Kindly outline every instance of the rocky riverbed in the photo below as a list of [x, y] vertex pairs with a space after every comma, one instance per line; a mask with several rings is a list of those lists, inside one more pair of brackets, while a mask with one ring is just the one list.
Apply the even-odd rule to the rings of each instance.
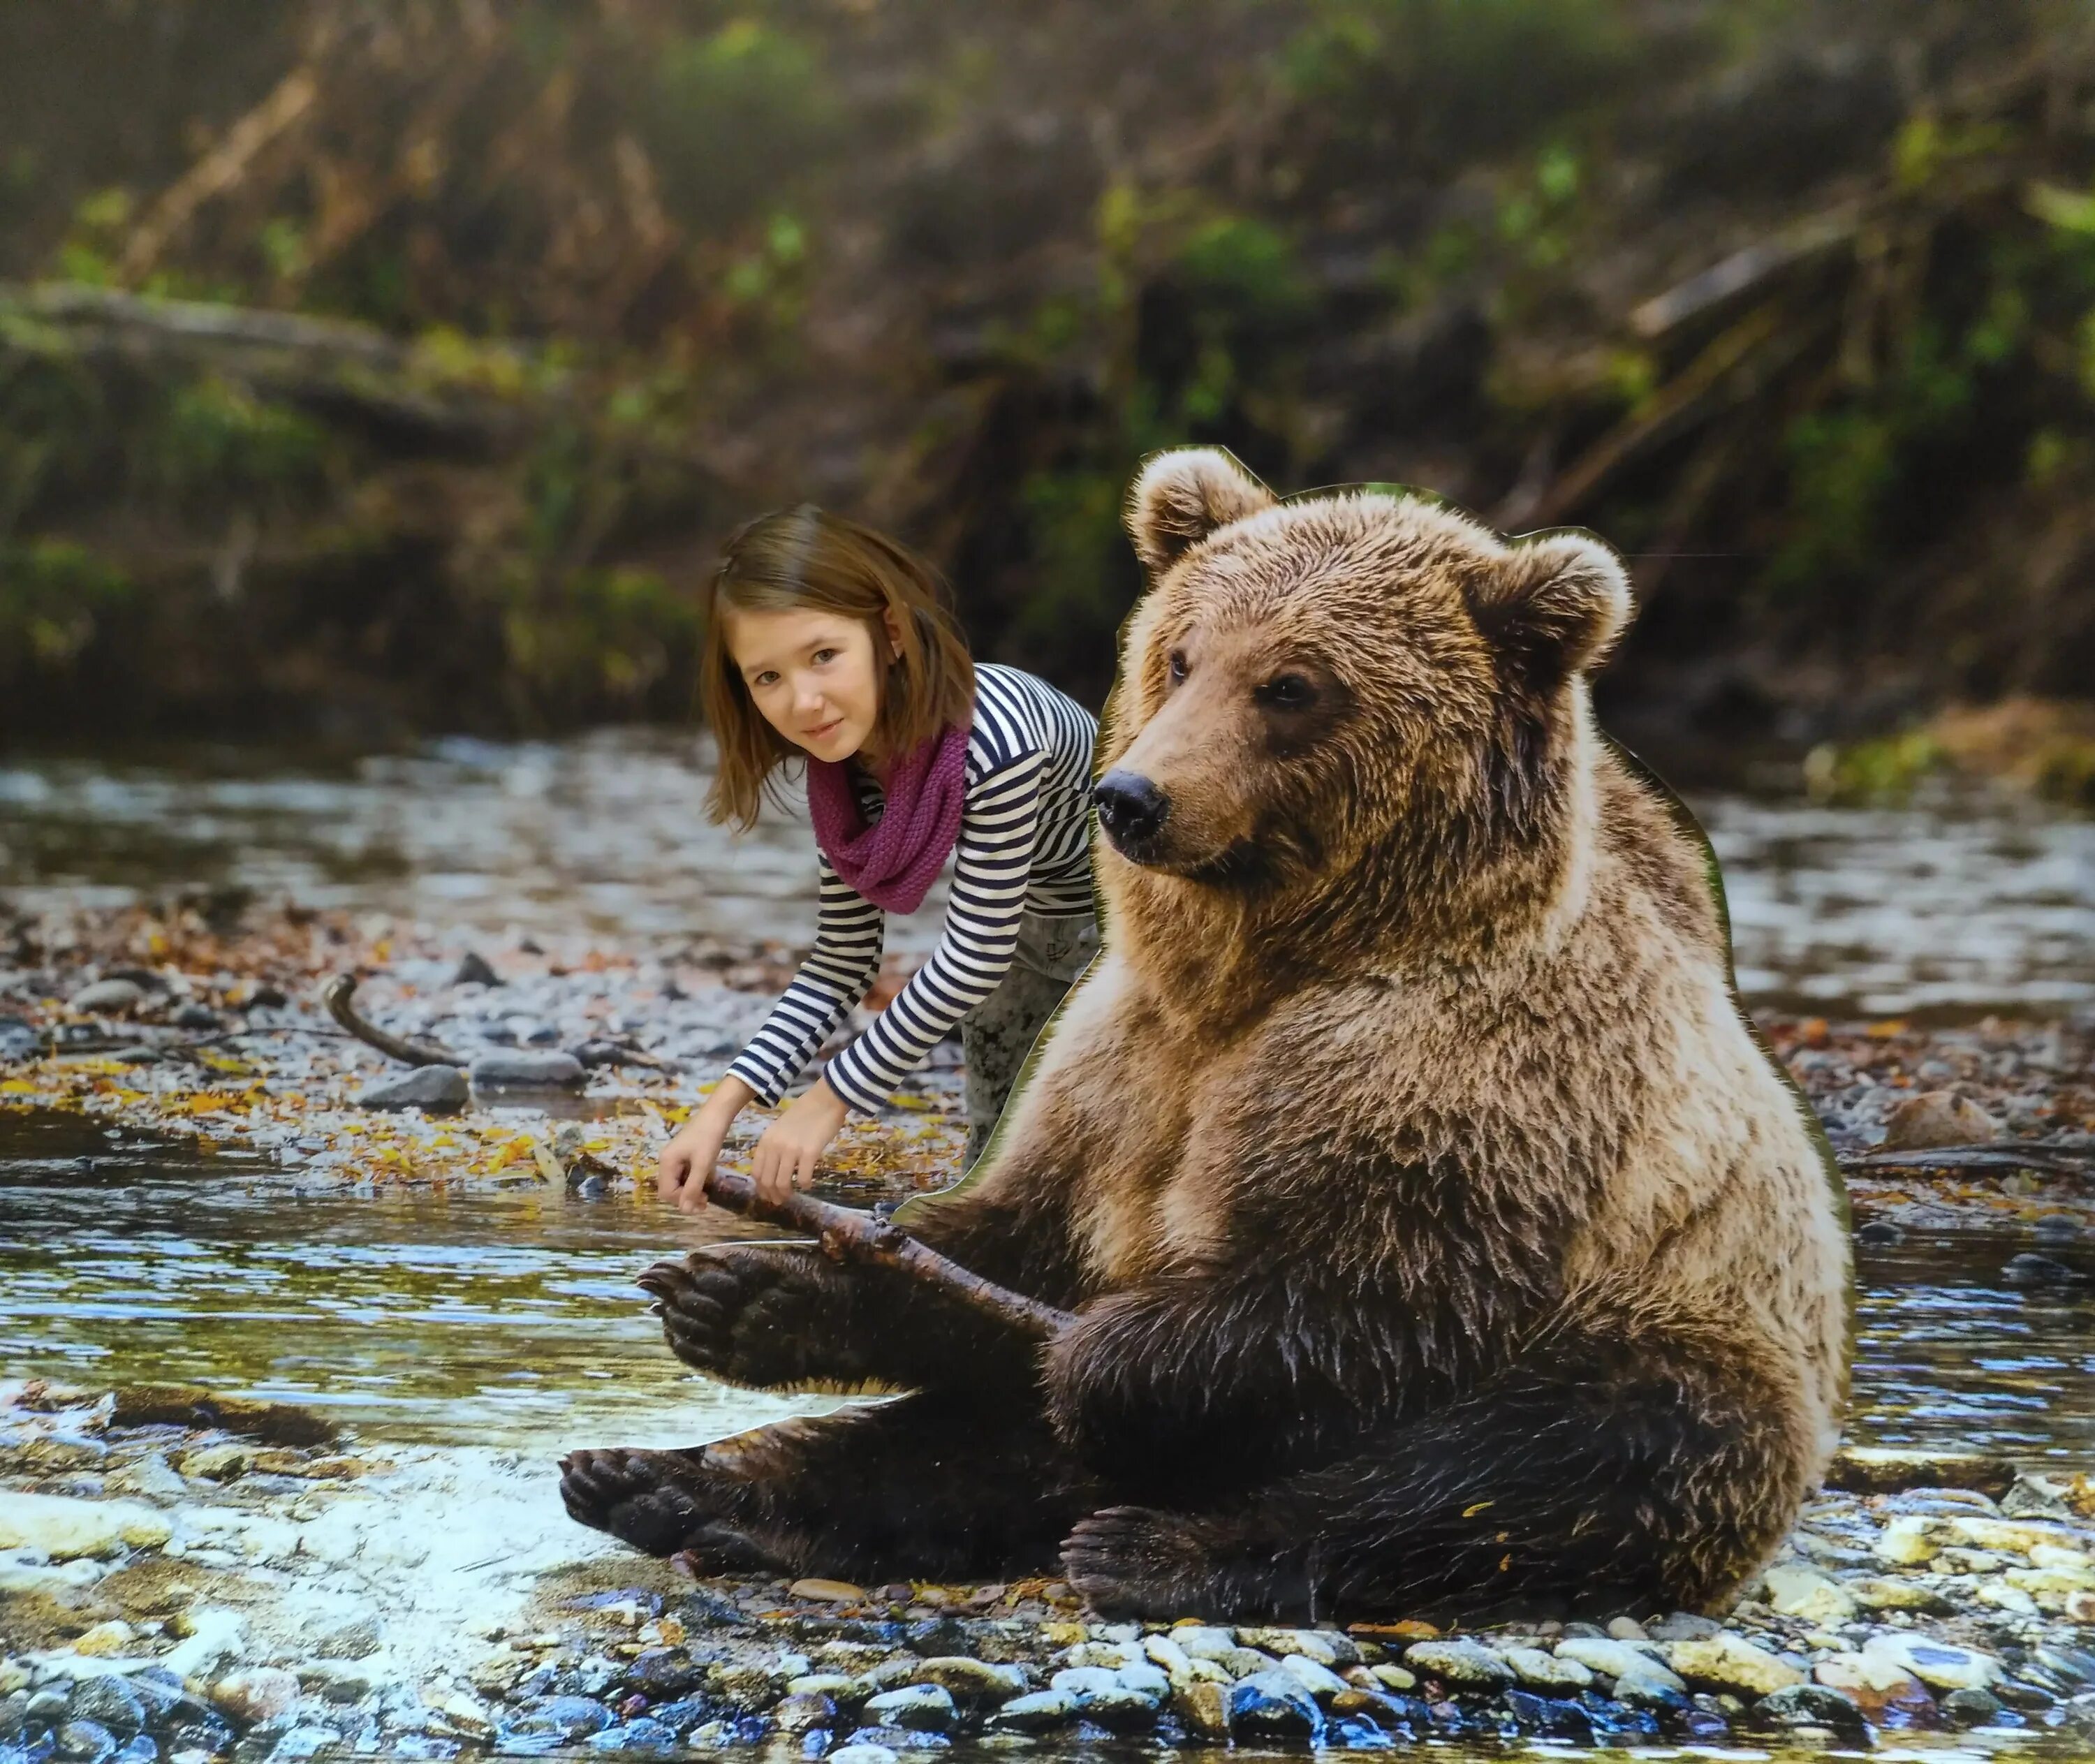
[[[1608, 1622], [1448, 1636], [1406, 1616], [1356, 1631], [1093, 1623], [1055, 1580], [982, 1588], [683, 1579], [568, 1522], [553, 1492], [549, 1453], [460, 1438], [403, 1443], [291, 1405], [243, 1403], [222, 1392], [16, 1380], [0, 1387], [0, 1762], [420, 1756], [581, 1748], [639, 1753], [732, 1747], [867, 1764], [947, 1745], [1458, 1744], [1489, 1749], [1507, 1739], [1851, 1748], [1871, 1736], [1967, 1731], [2095, 1747], [2095, 1488], [2067, 1466], [1849, 1453], [1775, 1563], [1723, 1622], [1675, 1613], [1597, 1613]], [[243, 1178], [293, 1196], [516, 1190], [614, 1200], [644, 1182], [655, 1147], [712, 1082], [784, 981], [790, 951], [703, 943], [642, 953], [522, 938], [464, 943], [373, 917], [248, 912], [203, 899], [181, 907], [18, 921], [0, 952], [0, 1105], [68, 1112], [125, 1139], [181, 1133], [239, 1158]], [[1992, 1021], [1955, 1031], [1768, 1017], [1762, 1025], [1841, 1154], [1862, 1235], [2007, 1224], [2023, 1241], [2008, 1278], [2070, 1282], [2089, 1221], [2095, 1103], [2086, 1034], [2073, 1024]], [[841, 1141], [828, 1173], [835, 1197], [867, 1204], [949, 1180], [957, 1153], [956, 1074], [944, 1049], [915, 1090]], [[438, 1043], [457, 1062], [419, 1104], [385, 1094], [408, 1069], [339, 1029], [317, 997], [339, 972], [364, 973], [355, 1006], [390, 1033]]]

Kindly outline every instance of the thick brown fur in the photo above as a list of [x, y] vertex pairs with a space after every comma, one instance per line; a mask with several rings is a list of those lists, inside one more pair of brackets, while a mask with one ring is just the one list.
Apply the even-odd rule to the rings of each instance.
[[905, 1209], [905, 1225], [977, 1271], [1079, 1314], [1033, 1367], [993, 1326], [875, 1271], [839, 1269], [796, 1247], [706, 1251], [653, 1276], [675, 1351], [715, 1374], [763, 1386], [883, 1383], [917, 1392], [891, 1406], [682, 1453], [576, 1453], [564, 1481], [571, 1511], [645, 1548], [847, 1575], [995, 1574], [1043, 1566], [1056, 1537], [1070, 1580], [1101, 1610], [1175, 1615], [1548, 1614], [1722, 1606], [1792, 1522], [1833, 1447], [1845, 1391], [1848, 1263], [1830, 1175], [1799, 1101], [1754, 1040], [1729, 990], [1726, 935], [1696, 842], [1596, 735], [1584, 685], [1630, 612], [1619, 562], [1592, 538], [1564, 534], [1509, 546], [1466, 518], [1414, 498], [1346, 493], [1279, 503], [1224, 454], [1187, 449], [1151, 460], [1130, 493], [1130, 526], [1154, 584], [1130, 623], [1100, 766], [1167, 802], [1161, 823], [1098, 852], [1108, 934], [984, 1165], [964, 1187]]

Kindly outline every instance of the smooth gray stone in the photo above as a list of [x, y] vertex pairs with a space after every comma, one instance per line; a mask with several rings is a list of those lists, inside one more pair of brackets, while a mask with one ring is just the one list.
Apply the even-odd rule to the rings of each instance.
[[586, 1081], [583, 1066], [573, 1055], [564, 1052], [537, 1052], [520, 1049], [488, 1053], [474, 1061], [469, 1070], [473, 1087], [484, 1089], [513, 1087], [579, 1087]]
[[456, 1066], [434, 1065], [418, 1067], [401, 1078], [367, 1089], [356, 1098], [358, 1106], [370, 1109], [389, 1110], [418, 1107], [428, 1109], [454, 1109], [463, 1106], [468, 1100], [470, 1089], [465, 1072]]

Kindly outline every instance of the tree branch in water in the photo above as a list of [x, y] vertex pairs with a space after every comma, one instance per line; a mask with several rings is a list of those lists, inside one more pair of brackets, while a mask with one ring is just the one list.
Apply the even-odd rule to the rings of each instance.
[[1075, 1321], [1071, 1315], [984, 1279], [922, 1244], [891, 1222], [874, 1214], [822, 1201], [795, 1191], [776, 1205], [760, 1199], [751, 1178], [716, 1171], [707, 1180], [706, 1194], [712, 1203], [741, 1216], [804, 1231], [816, 1239], [823, 1252], [832, 1260], [857, 1261], [895, 1270], [993, 1318], [1025, 1336], [1045, 1340]]
[[462, 1066], [468, 1063], [459, 1056], [437, 1045], [396, 1037], [377, 1027], [356, 1012], [351, 1002], [358, 982], [355, 976], [345, 973], [336, 976], [322, 989], [322, 1000], [333, 1020], [351, 1035], [398, 1060], [416, 1066], [441, 1065]]

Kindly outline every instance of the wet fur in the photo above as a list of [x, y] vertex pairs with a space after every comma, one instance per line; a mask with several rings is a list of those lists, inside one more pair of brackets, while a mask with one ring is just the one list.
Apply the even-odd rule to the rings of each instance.
[[[992, 1326], [874, 1270], [837, 1269], [808, 1248], [717, 1248], [655, 1272], [672, 1346], [692, 1365], [753, 1385], [896, 1387], [917, 1392], [881, 1409], [770, 1429], [692, 1453], [577, 1454], [564, 1482], [571, 1512], [647, 1549], [863, 1578], [1004, 1574], [1048, 1566], [1057, 1540], [1069, 1579], [1100, 1610], [1165, 1615], [1509, 1616], [1721, 1607], [1771, 1551], [1823, 1471], [1845, 1390], [1847, 1258], [1828, 1173], [1800, 1102], [1753, 1038], [1729, 991], [1725, 937], [1698, 843], [1593, 730], [1583, 682], [1628, 615], [1627, 587], [1613, 555], [1578, 534], [1509, 547], [1469, 520], [1418, 501], [1364, 494], [1278, 503], [1223, 455], [1191, 449], [1152, 460], [1131, 493], [1130, 525], [1155, 584], [1130, 624], [1100, 764], [1139, 771], [1172, 799], [1159, 846], [1139, 865], [1101, 847], [1108, 949], [1070, 999], [991, 1157], [965, 1187], [907, 1208], [903, 1222], [964, 1264], [1079, 1315], [1037, 1360]], [[1277, 668], [1298, 669], [1316, 690], [1307, 712], [1278, 714], [1258, 695]]]

